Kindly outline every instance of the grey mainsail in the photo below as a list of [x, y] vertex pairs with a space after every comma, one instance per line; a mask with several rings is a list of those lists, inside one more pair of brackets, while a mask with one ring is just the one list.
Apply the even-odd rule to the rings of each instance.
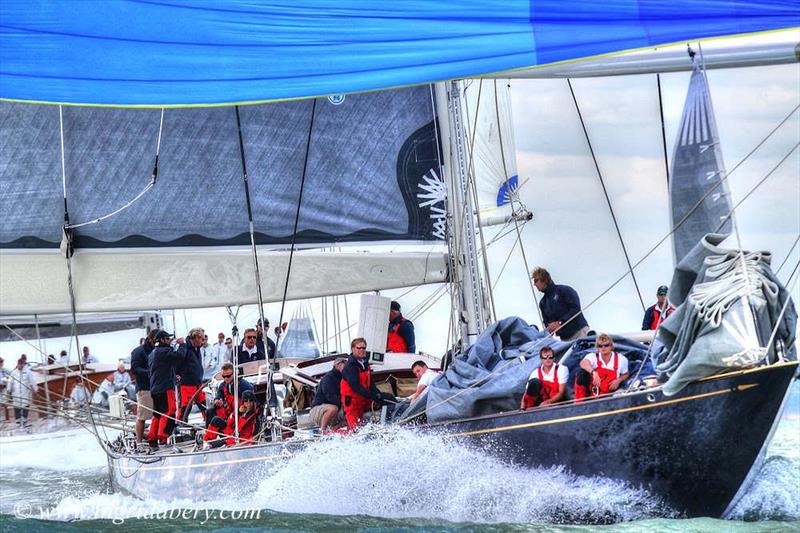
[[680, 224], [673, 236], [674, 263], [678, 264], [689, 251], [708, 233], [730, 234], [732, 225], [729, 216], [732, 209], [718, 133], [705, 72], [697, 66], [693, 70], [674, 149], [669, 183], [672, 227]]
[[[430, 86], [418, 87], [318, 99], [314, 114], [312, 138], [307, 143], [312, 107], [311, 101], [296, 101], [241, 107], [241, 131], [244, 143], [257, 244], [283, 245], [291, 242], [307, 146], [308, 164], [296, 242], [308, 244], [378, 240], [433, 241], [442, 239], [434, 227], [433, 205], [420, 205], [417, 195], [426, 176], [440, 173]], [[79, 224], [113, 212], [142, 191], [150, 178], [159, 137], [158, 180], [150, 192], [126, 209], [100, 223], [83, 226], [74, 231], [75, 248], [139, 248], [250, 245], [235, 109], [227, 107], [165, 109], [163, 131], [159, 130], [161, 110], [99, 107], [64, 107], [63, 112], [67, 202], [71, 224]], [[34, 249], [59, 247], [64, 220], [58, 107], [1, 102], [0, 115], [0, 248]]]

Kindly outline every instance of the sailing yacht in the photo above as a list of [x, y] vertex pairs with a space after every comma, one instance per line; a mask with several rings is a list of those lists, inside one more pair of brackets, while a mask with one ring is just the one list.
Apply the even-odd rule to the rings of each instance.
[[[353, 35], [374, 36], [373, 19], [343, 8], [336, 25], [319, 34], [329, 47], [296, 46], [309, 37], [296, 35], [266, 7], [215, 12], [213, 17], [170, 16], [174, 6], [150, 6], [115, 14], [130, 23], [127, 32], [150, 27], [153, 18], [175, 21], [175, 38], [188, 29], [209, 38], [206, 52], [160, 55], [188, 61], [158, 67], [186, 76], [185, 84], [148, 83], [160, 79], [141, 59], [149, 57], [134, 38], [114, 40], [121, 49], [68, 48], [69, 40], [80, 33], [40, 25], [50, 16], [62, 26], [104, 27], [91, 8], [49, 12], [47, 5], [9, 9], [14, 44], [2, 42], [4, 76], [0, 122], [7, 129], [9, 165], [3, 168], [6, 199], [24, 193], [25, 203], [0, 201], [3, 217], [0, 292], [5, 312], [64, 312], [207, 306], [272, 301], [445, 282], [455, 285], [452, 335], [465, 347], [453, 369], [490, 335], [491, 300], [479, 259], [480, 210], [472, 194], [473, 155], [464, 107], [464, 81], [471, 76], [691, 38], [791, 27], [796, 13], [763, 3], [685, 7], [640, 1], [635, 17], [606, 5], [587, 20], [574, 18], [569, 1], [544, 13], [521, 1], [503, 18], [486, 6], [459, 19], [440, 12], [437, 5], [421, 6], [412, 23], [388, 5], [377, 19], [400, 22], [381, 28], [379, 41], [348, 47]], [[789, 338], [761, 335], [758, 347], [770, 364], [690, 379], [687, 383], [532, 411], [464, 415], [447, 420], [435, 419], [432, 383], [425, 406], [427, 422], [411, 413], [400, 421], [419, 423], [422, 431], [442, 431], [530, 464], [564, 464], [578, 473], [602, 474], [645, 485], [687, 515], [723, 515], [735, 501], [770, 434], [797, 364]], [[106, 445], [115, 487], [143, 497], [167, 494], [201, 497], [191, 491], [220, 479], [242, 479], [308, 444], [311, 438], [285, 438], [280, 416], [271, 419], [270, 442], [210, 451], [177, 449], [148, 455]], [[368, 256], [298, 250], [301, 246], [374, 240], [445, 241], [447, 252]], [[701, 247], [725, 258], [731, 272], [754, 273], [762, 263], [742, 252], [727, 254], [713, 236]], [[732, 452], [724, 443], [734, 422], [744, 417], [759, 421], [748, 441]], [[251, 54], [246, 58], [227, 55], [241, 45], [270, 46], [273, 38], [295, 50], [294, 54]], [[220, 32], [220, 27], [254, 17], [282, 31]], [[428, 45], [393, 55], [382, 47], [408, 32]], [[630, 443], [633, 451], [598, 471], [596, 456]], [[329, 19], [287, 8], [287, 18], [320, 23]], [[54, 61], [47, 50], [71, 50], [70, 61]], [[194, 63], [211, 60], [222, 77], [197, 79], [213, 67]], [[677, 454], [687, 449], [711, 449], [684, 462]], [[518, 374], [536, 364], [535, 357], [520, 356]], [[28, 44], [27, 34], [51, 41], [52, 45]], [[678, 328], [672, 346], [692, 337]], [[655, 445], [652, 462], [642, 462], [648, 444]], [[672, 24], [673, 18], [702, 20], [703, 24]], [[517, 188], [508, 174], [504, 198]], [[690, 294], [692, 284], [675, 282], [675, 288]], [[341, 77], [313, 66], [342, 69]], [[587, 431], [579, 420], [601, 421]], [[781, 331], [782, 316], [766, 324]], [[45, 76], [58, 83], [25, 83]], [[406, 88], [363, 93], [393, 85]], [[646, 425], [664, 431], [633, 431]], [[453, 384], [451, 371], [438, 379]], [[267, 390], [274, 370], [267, 366]], [[45, 108], [29, 102], [59, 103]], [[441, 30], [454, 32], [439, 42]], [[70, 107], [91, 102], [98, 107]]]

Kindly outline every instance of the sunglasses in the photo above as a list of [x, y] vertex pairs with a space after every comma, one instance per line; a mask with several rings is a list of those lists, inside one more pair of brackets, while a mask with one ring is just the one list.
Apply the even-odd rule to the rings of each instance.
[[544, 360], [547, 359], [554, 359], [554, 355], [552, 354], [548, 355], [541, 355], [540, 358]]
[[232, 372], [231, 374], [222, 374], [222, 378], [227, 379], [232, 378], [233, 376]]
[[358, 346], [354, 347], [355, 349], [362, 350], [366, 349], [366, 346]]
[[232, 341], [226, 341], [225, 344], [227, 345], [231, 345], [232, 343]]
[[244, 337], [246, 338], [244, 339], [256, 339], [257, 337], [253, 335], [249, 335]]
[[613, 346], [610, 344], [612, 343], [604, 343], [600, 344], [595, 345], [599, 348], [605, 348]]

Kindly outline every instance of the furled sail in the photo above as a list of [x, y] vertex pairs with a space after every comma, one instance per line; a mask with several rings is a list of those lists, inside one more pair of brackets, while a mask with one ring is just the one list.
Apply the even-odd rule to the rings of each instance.
[[280, 3], [227, 0], [222, 7], [206, 0], [184, 0], [173, 2], [3, 0], [0, 34], [0, 97], [22, 101], [133, 106], [208, 105], [266, 101], [364, 91], [480, 75], [689, 40], [794, 27], [799, 19], [795, 0], [619, 0], [611, 3], [592, 0], [475, 0], [455, 9], [450, 1], [385, 2], [298, 0]]
[[477, 79], [465, 84], [464, 99], [466, 109], [464, 113], [466, 129], [467, 144], [472, 147], [472, 167], [476, 182], [479, 208], [483, 211], [496, 209], [509, 204], [512, 196], [519, 185], [519, 181], [516, 164], [510, 92], [507, 80], [485, 80]]
[[673, 235], [673, 248], [675, 264], [679, 263], [694, 246], [708, 233], [730, 234], [732, 207], [715, 119], [705, 72], [696, 66], [692, 73], [674, 150], [669, 182], [672, 226], [679, 225]]
[[[130, 207], [101, 222], [74, 229], [74, 246], [84, 248], [249, 245], [248, 220], [235, 110], [231, 107], [166, 110], [160, 130], [160, 110], [70, 107], [63, 109], [66, 198], [71, 224], [81, 224], [112, 212], [137, 195], [149, 182], [159, 137], [158, 178], [154, 187]], [[417, 196], [423, 176], [439, 170], [430, 86], [320, 99], [316, 106], [296, 242], [305, 245], [377, 240], [430, 241], [439, 239], [429, 205], [422, 205]], [[64, 220], [59, 114], [58, 107], [0, 102], [0, 227], [0, 248], [58, 248]], [[304, 165], [312, 106], [311, 100], [241, 107], [240, 114], [257, 244], [285, 245], [291, 242]]]

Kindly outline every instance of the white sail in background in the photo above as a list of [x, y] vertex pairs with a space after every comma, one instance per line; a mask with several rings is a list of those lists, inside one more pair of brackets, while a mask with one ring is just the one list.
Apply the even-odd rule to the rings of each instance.
[[475, 79], [465, 84], [464, 99], [466, 103], [464, 114], [467, 133], [467, 143], [472, 145], [473, 170], [477, 185], [479, 209], [484, 213], [509, 205], [512, 193], [519, 186], [517, 170], [509, 85], [506, 80], [495, 80]]
[[675, 265], [708, 233], [730, 233], [732, 208], [717, 128], [705, 73], [699, 68], [695, 68], [692, 74], [675, 145], [670, 174], [670, 195], [672, 227], [681, 224], [672, 236]]
[[277, 348], [279, 358], [291, 358], [314, 359], [320, 357], [321, 353], [320, 344], [316, 335], [316, 327], [312, 316], [309, 311], [307, 302], [303, 302], [295, 308], [294, 312], [280, 341]]

